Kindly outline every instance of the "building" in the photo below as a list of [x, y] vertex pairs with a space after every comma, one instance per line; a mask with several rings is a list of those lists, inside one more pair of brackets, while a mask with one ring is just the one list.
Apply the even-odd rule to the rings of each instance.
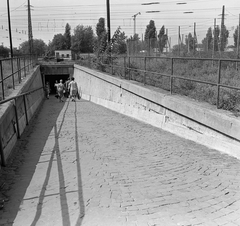
[[55, 50], [55, 58], [58, 59], [71, 60], [73, 59], [73, 55], [71, 50]]

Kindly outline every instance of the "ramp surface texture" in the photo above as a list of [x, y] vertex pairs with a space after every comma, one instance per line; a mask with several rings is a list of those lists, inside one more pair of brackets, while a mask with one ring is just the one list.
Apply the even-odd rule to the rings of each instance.
[[18, 143], [15, 152], [19, 160], [14, 159], [12, 164], [19, 164], [11, 178], [13, 183], [7, 193], [9, 200], [0, 213], [0, 225], [29, 226], [125, 226], [188, 226], [192, 225], [211, 226], [223, 225], [230, 226], [240, 225], [240, 160], [210, 149], [162, 130], [140, 122], [84, 100], [73, 102], [67, 100], [63, 103], [58, 102], [54, 96], [45, 101], [42, 108]]

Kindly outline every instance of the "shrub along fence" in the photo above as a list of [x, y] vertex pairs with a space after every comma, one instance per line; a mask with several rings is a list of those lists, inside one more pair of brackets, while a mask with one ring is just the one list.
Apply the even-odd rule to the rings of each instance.
[[76, 63], [81, 65], [96, 69], [125, 79], [138, 81], [146, 85], [155, 86], [170, 92], [172, 94], [176, 93], [177, 94], [184, 95], [199, 101], [204, 101], [223, 109], [235, 112], [240, 112], [240, 73], [238, 69], [240, 65], [240, 59], [225, 59], [203, 58], [194, 58], [170, 57], [130, 56], [124, 57], [106, 55], [97, 57], [89, 56], [82, 58]]
[[21, 83], [23, 76], [26, 77], [27, 71], [31, 69], [29, 68], [34, 66], [36, 62], [36, 58], [35, 57], [31, 57], [28, 55], [24, 55], [26, 56], [19, 56], [17, 57], [0, 59], [0, 100], [4, 100], [5, 98], [9, 93], [10, 89], [15, 89], [16, 83]]

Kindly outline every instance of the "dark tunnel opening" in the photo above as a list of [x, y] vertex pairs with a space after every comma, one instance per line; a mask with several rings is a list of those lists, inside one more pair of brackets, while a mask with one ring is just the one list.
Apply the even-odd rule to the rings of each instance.
[[50, 90], [50, 94], [54, 94], [56, 93], [55, 89], [56, 90], [54, 86], [56, 80], [58, 83], [62, 78], [63, 82], [63, 83], [71, 76], [68, 74], [56, 74], [54, 75], [45, 75], [44, 81], [45, 79], [45, 85], [48, 81], [49, 82], [51, 91]]

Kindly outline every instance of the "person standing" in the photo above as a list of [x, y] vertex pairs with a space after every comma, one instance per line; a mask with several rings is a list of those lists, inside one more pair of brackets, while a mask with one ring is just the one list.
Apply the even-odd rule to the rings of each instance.
[[77, 84], [74, 80], [74, 78], [72, 78], [70, 83], [69, 84], [70, 97], [72, 101], [76, 101], [77, 91], [78, 93], [78, 88]]
[[50, 89], [50, 87], [49, 82], [46, 82], [45, 89], [45, 94], [47, 99], [49, 99]]
[[63, 102], [64, 94], [64, 84], [63, 84], [61, 79], [59, 84], [58, 82], [57, 89], [57, 90], [59, 98], [59, 102]]
[[70, 76], [64, 84], [65, 88], [65, 97], [68, 98], [69, 96], [69, 90]]
[[58, 81], [56, 80], [54, 84], [55, 92], [55, 97], [58, 98], [58, 90], [57, 92]]

